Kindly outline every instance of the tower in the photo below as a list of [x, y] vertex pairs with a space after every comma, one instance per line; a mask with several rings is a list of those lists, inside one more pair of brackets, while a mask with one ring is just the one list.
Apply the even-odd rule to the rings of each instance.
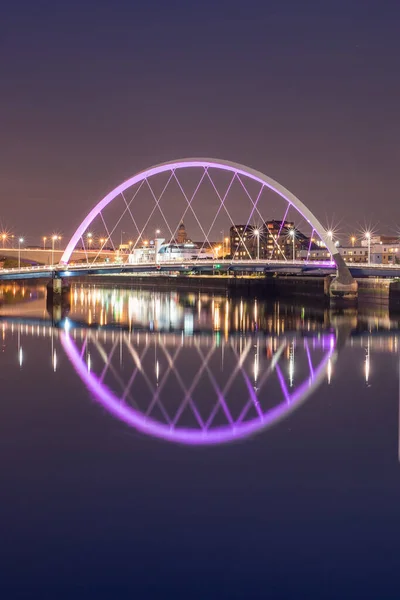
[[178, 229], [177, 234], [177, 243], [181, 244], [186, 242], [188, 238], [187, 237], [186, 230], [183, 221], [182, 221]]

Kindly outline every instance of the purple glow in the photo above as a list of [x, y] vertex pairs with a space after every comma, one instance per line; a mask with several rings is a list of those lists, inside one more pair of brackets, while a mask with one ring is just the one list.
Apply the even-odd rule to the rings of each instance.
[[314, 377], [314, 371], [312, 363], [310, 351], [307, 339], [305, 339], [305, 345], [306, 351], [311, 377]]
[[[302, 403], [324, 379], [326, 366], [334, 351], [336, 340], [334, 334], [329, 334], [330, 342], [328, 351], [314, 372], [314, 377], [306, 381], [290, 396], [288, 392], [285, 401], [256, 418], [250, 421], [233, 423], [209, 430], [201, 429], [177, 428], [154, 420], [124, 403], [120, 398], [116, 397], [108, 387], [94, 374], [88, 370], [73, 340], [67, 331], [61, 331], [60, 340], [64, 350], [77, 373], [97, 401], [108, 411], [117, 418], [147, 435], [173, 442], [191, 445], [211, 445], [231, 442], [244, 438], [270, 426], [286, 416]], [[257, 398], [250, 382], [246, 382], [252, 401]]]
[[89, 226], [105, 207], [128, 188], [148, 178], [167, 171], [173, 171], [177, 169], [199, 167], [204, 169], [213, 168], [230, 172], [247, 177], [272, 190], [294, 207], [313, 228], [322, 239], [332, 256], [337, 255], [337, 249], [320, 222], [306, 206], [293, 194], [279, 183], [260, 172], [251, 168], [230, 161], [211, 159], [181, 159], [152, 167], [135, 175], [118, 186], [104, 197], [89, 213], [76, 230], [69, 242], [60, 260], [60, 264], [64, 265], [68, 263], [73, 250]]

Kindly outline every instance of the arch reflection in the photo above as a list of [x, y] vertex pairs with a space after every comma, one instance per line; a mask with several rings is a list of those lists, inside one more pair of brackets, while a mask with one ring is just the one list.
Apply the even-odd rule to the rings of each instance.
[[297, 334], [281, 336], [236, 336], [221, 340], [219, 336], [205, 336], [186, 337], [182, 335], [120, 332], [109, 346], [88, 331], [78, 336], [67, 328], [60, 333], [60, 341], [75, 370], [90, 391], [96, 401], [115, 417], [144, 434], [172, 442], [191, 445], [210, 445], [227, 443], [243, 439], [269, 427], [289, 414], [310, 396], [326, 377], [328, 364], [337, 356], [337, 334], [332, 332], [303, 337]]

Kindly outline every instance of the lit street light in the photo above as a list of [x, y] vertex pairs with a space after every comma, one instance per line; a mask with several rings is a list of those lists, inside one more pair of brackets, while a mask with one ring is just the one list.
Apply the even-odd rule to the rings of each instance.
[[260, 235], [260, 231], [259, 229], [255, 229], [254, 232], [254, 234], [257, 238], [257, 260], [259, 260], [259, 247]]
[[55, 247], [55, 243], [58, 239], [62, 239], [57, 235], [53, 235], [52, 238], [52, 265], [54, 265], [54, 257]]
[[371, 262], [371, 234], [368, 230], [365, 234], [366, 240], [367, 238], [368, 246], [368, 264], [372, 263]]
[[[334, 232], [332, 230], [328, 230], [327, 233], [327, 237], [331, 240], [329, 241], [333, 242], [333, 238]], [[331, 253], [330, 256], [332, 262], [333, 258], [332, 254]]]
[[292, 259], [294, 263], [295, 261], [295, 229], [293, 228], [289, 230], [289, 234], [292, 239]]
[[7, 239], [7, 235], [8, 234], [4, 233], [2, 235], [3, 249], [5, 246], [5, 242]]
[[21, 264], [21, 245], [24, 241], [24, 238], [20, 237], [19, 239], [18, 237], [18, 267], [20, 270]]
[[354, 247], [356, 239], [355, 236], [351, 236], [351, 241], [352, 247]]
[[43, 249], [46, 250], [46, 244], [47, 238], [45, 235], [43, 238]]
[[224, 239], [224, 258], [226, 254], [229, 254], [229, 239], [230, 238], [226, 237]]

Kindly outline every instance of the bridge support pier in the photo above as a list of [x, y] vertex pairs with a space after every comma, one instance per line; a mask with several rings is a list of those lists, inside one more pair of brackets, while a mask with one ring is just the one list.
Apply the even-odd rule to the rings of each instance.
[[70, 292], [71, 288], [70, 284], [66, 282], [60, 278], [53, 278], [47, 285], [47, 308], [52, 307], [59, 306], [63, 308], [69, 307], [70, 303]]
[[339, 253], [334, 256], [338, 269], [336, 277], [331, 281], [329, 289], [330, 302], [333, 306], [339, 304], [345, 306], [356, 306], [358, 302], [358, 283], [352, 276], [348, 268], [341, 255]]

